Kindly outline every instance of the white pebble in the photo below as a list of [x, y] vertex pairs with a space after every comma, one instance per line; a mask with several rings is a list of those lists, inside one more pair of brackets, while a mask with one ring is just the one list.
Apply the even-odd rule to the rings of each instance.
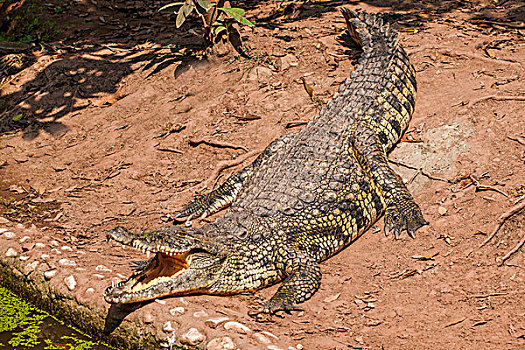
[[275, 335], [267, 331], [263, 331], [260, 333], [262, 333], [270, 337], [276, 339], [274, 340], [278, 340], [278, 337]]
[[30, 257], [28, 256], [20, 256], [20, 258], [18, 258], [22, 261], [26, 261], [29, 260]]
[[105, 276], [98, 274], [93, 274], [92, 276], [96, 277], [100, 279], [104, 279], [105, 277]]
[[95, 291], [95, 289], [91, 287], [86, 289], [86, 293], [94, 293]]
[[77, 284], [75, 279], [73, 275], [67, 276], [69, 277], [64, 278], [64, 281], [68, 289], [71, 291], [75, 289], [76, 285]]
[[14, 238], [15, 237], [15, 233], [8, 231], [6, 232], [4, 232], [4, 237], [8, 239]]
[[41, 249], [45, 248], [45, 244], [40, 242], [38, 242], [35, 244], [35, 248]]
[[209, 316], [207, 312], [203, 310], [199, 311], [195, 312], [194, 311], [193, 316], [197, 318], [201, 317], [205, 317]]
[[18, 255], [18, 253], [12, 248], [10, 248], [6, 251], [5, 256], [10, 257], [14, 257]]
[[57, 273], [57, 270], [52, 270], [44, 272], [44, 275], [45, 279], [49, 280], [54, 277]]
[[173, 332], [174, 330], [173, 326], [172, 325], [171, 321], [167, 321], [163, 326], [162, 330], [165, 332]]
[[261, 333], [254, 333], [253, 336], [257, 341], [263, 344], [270, 344], [271, 342], [271, 340], [267, 337]]
[[173, 316], [175, 316], [186, 313], [184, 307], [180, 306], [179, 307], [175, 307], [169, 310], [169, 313]]
[[68, 266], [76, 266], [76, 265], [75, 261], [64, 258], [62, 259], [60, 259], [59, 262], [61, 265]]
[[205, 325], [209, 327], [214, 329], [218, 327], [221, 323], [228, 321], [230, 319], [227, 317], [219, 317], [215, 318], [212, 318], [208, 319], [205, 321]]
[[41, 254], [41, 259], [45, 259], [49, 258], [49, 255], [47, 254]]
[[97, 271], [108, 272], [112, 272], [112, 270], [108, 268], [104, 265], [99, 265], [97, 266], [96, 266], [95, 270]]
[[68, 246], [65, 246], [61, 247], [61, 250], [66, 251], [72, 251], [74, 250], [70, 247]]
[[209, 350], [231, 350], [235, 349], [235, 345], [230, 337], [226, 336], [224, 337], [216, 338], [210, 341], [207, 345], [206, 349]]
[[296, 348], [299, 350], [301, 350], [305, 347], [303, 345], [299, 343], [299, 344], [296, 345]]
[[272, 350], [282, 350], [281, 348], [275, 345], [269, 345], [268, 344], [267, 349]]
[[29, 236], [25, 236], [20, 239], [20, 243], [23, 243], [31, 239], [31, 237]]
[[154, 301], [159, 304], [164, 305], [166, 304], [166, 301], [164, 300], [159, 299], [155, 299]]
[[246, 334], [251, 331], [248, 327], [238, 322], [233, 321], [229, 321], [224, 324], [224, 328], [227, 330], [232, 330], [242, 334]]
[[190, 345], [194, 346], [200, 343], [205, 340], [205, 335], [195, 328], [190, 328], [186, 333], [182, 334], [180, 339], [181, 343]]
[[6, 228], [0, 228], [0, 234], [4, 233], [5, 232], [9, 230]]
[[35, 270], [39, 263], [39, 261], [33, 261], [32, 263], [28, 263], [26, 266], [25, 271], [27, 273], [33, 272]]

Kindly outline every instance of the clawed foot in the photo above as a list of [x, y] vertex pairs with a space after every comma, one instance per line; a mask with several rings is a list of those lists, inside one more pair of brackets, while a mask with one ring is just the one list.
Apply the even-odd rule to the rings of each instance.
[[387, 235], [393, 231], [396, 239], [398, 240], [402, 231], [406, 230], [411, 238], [415, 238], [415, 231], [428, 223], [424, 218], [420, 208], [417, 204], [411, 201], [409, 201], [401, 204], [388, 207], [385, 214], [385, 234]]
[[303, 308], [297, 306], [290, 301], [286, 299], [277, 298], [273, 298], [264, 303], [264, 305], [259, 309], [259, 313], [270, 314], [274, 314], [278, 311], [283, 311], [287, 313], [291, 313], [291, 311], [303, 311]]

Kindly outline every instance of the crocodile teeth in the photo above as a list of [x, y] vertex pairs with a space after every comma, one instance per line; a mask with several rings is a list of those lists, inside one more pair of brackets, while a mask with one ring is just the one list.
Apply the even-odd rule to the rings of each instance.
[[145, 253], [147, 254], [147, 258], [150, 258], [150, 251], [149, 250]]

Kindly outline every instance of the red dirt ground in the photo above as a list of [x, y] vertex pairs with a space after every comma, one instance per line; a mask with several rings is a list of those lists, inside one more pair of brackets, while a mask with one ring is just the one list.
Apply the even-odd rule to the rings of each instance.
[[[60, 2], [63, 13], [53, 11], [59, 2], [50, 1], [42, 11], [63, 26], [51, 50], [34, 50], [3, 56], [0, 137], [1, 215], [10, 218], [0, 225], [15, 233], [15, 237], [0, 236], [1, 258], [12, 247], [23, 265], [34, 263], [27, 274], [57, 270], [48, 283], [92, 309], [107, 310], [102, 294], [106, 286], [129, 275], [131, 260], [145, 259], [141, 253], [103, 241], [107, 230], [119, 224], [138, 231], [165, 225], [194, 194], [205, 191], [254, 159], [243, 154], [264, 148], [271, 140], [298, 127], [293, 122], [311, 120], [319, 110], [319, 103], [311, 101], [301, 82], [302, 77], [325, 103], [353, 69], [346, 50], [335, 41], [345, 25], [338, 10], [344, 2], [309, 2], [292, 7], [290, 2], [237, 3], [248, 10], [246, 15], [257, 22], [255, 29], [240, 29], [254, 59], [238, 59], [224, 47], [206, 59], [191, 58], [189, 49], [153, 49], [175, 43], [185, 45], [199, 43], [187, 30], [198, 22], [174, 30], [173, 17], [155, 13], [164, 1], [96, 1]], [[502, 262], [502, 257], [520, 242], [525, 234], [524, 211], [511, 216], [487, 245], [479, 246], [496, 226], [499, 216], [525, 199], [525, 89], [523, 85], [525, 57], [525, 7], [520, 1], [348, 1], [348, 8], [388, 13], [418, 73], [418, 95], [415, 113], [407, 136], [390, 155], [431, 224], [418, 232], [417, 239], [384, 237], [382, 220], [354, 244], [322, 264], [323, 279], [320, 290], [305, 304], [302, 312], [275, 316], [263, 324], [247, 315], [273, 294], [276, 286], [252, 294], [223, 297], [201, 295], [169, 298], [147, 305], [129, 314], [123, 322], [135, 322], [164, 342], [173, 332], [163, 330], [169, 320], [177, 339], [194, 327], [207, 338], [198, 346], [204, 349], [213, 338], [229, 336], [238, 348], [349, 349], [523, 349], [525, 345], [525, 247]], [[213, 329], [206, 320], [223, 316], [248, 326], [248, 331], [225, 330], [224, 323]], [[220, 172], [220, 179], [210, 178], [221, 162], [239, 158], [244, 161]], [[196, 140], [227, 142], [238, 148], [189, 143]], [[78, 285], [68, 291], [63, 278], [73, 275]], [[37, 206], [31, 215], [19, 208], [28, 204]], [[22, 112], [21, 121], [11, 120]]]

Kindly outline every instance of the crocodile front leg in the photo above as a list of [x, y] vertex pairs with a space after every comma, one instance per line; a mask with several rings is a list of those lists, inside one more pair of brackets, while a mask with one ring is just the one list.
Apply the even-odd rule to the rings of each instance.
[[278, 251], [277, 268], [286, 276], [276, 293], [263, 306], [260, 311], [270, 314], [280, 310], [289, 311], [295, 309], [297, 305], [309, 299], [319, 289], [321, 281], [321, 272], [320, 267], [316, 261], [300, 251], [295, 250], [291, 250], [281, 247]]
[[428, 223], [424, 218], [420, 208], [415, 202], [400, 176], [389, 167], [386, 153], [382, 145], [376, 132], [362, 122], [361, 125], [357, 126], [352, 138], [351, 142], [357, 158], [366, 173], [373, 178], [375, 182], [379, 187], [383, 194], [387, 207], [385, 215], [385, 233], [394, 232], [396, 239], [398, 239], [402, 231], [407, 230], [410, 237], [415, 238], [415, 231]]

